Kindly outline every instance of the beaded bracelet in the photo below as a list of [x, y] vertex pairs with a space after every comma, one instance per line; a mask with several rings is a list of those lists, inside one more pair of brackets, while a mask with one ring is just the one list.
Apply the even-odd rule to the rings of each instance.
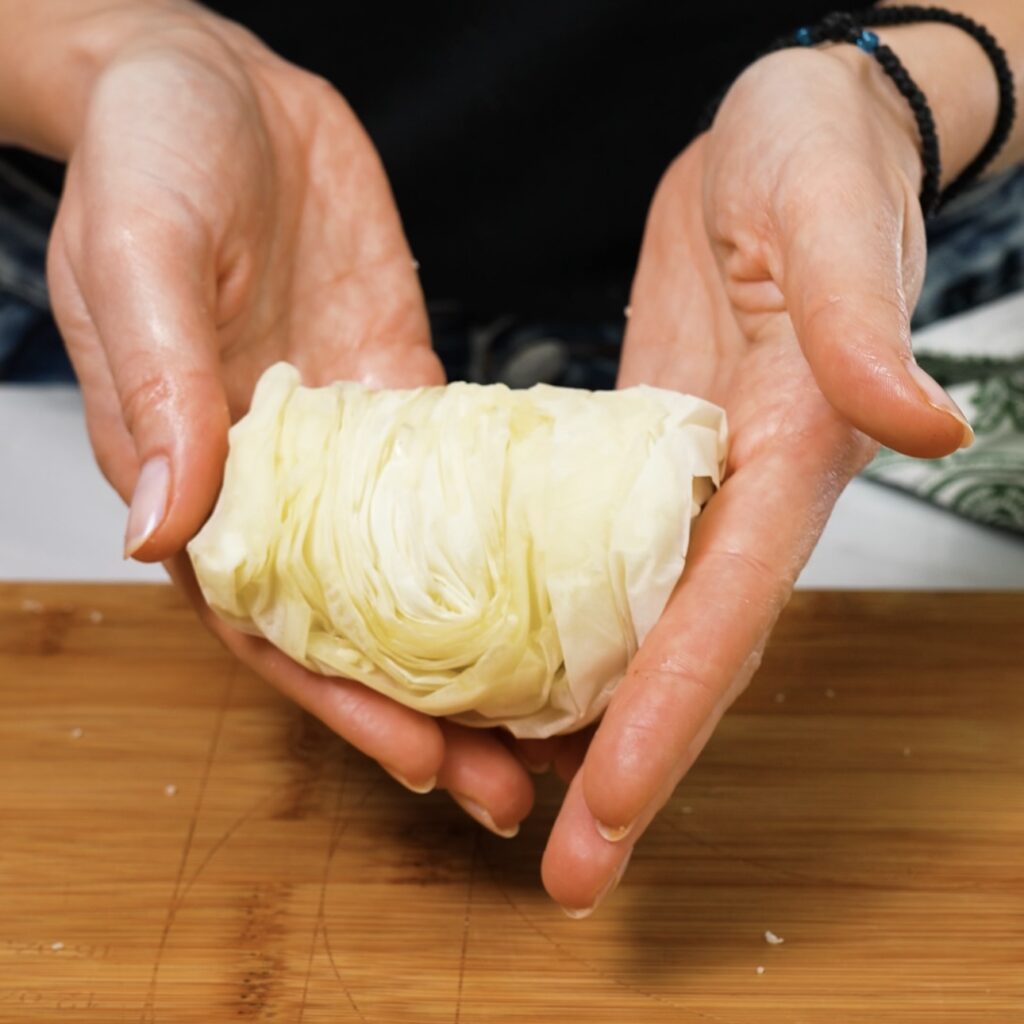
[[[1014, 81], [1005, 53], [984, 27], [965, 16], [937, 7], [902, 6], [867, 9], [856, 14], [838, 12], [828, 15], [816, 26], [805, 26], [778, 40], [765, 52], [770, 53], [796, 45], [808, 47], [827, 42], [853, 44], [876, 60], [911, 108], [919, 133], [923, 169], [920, 202], [926, 216], [930, 215], [976, 180], [1009, 138], [1015, 115]], [[895, 53], [868, 26], [880, 27], [929, 21], [945, 23], [968, 32], [979, 42], [994, 67], [999, 88], [999, 108], [993, 132], [979, 154], [947, 188], [940, 192], [941, 161], [933, 114], [926, 98]], [[709, 126], [725, 93], [723, 92], [708, 109], [702, 125], [705, 130]]]
[[923, 172], [920, 195], [922, 209], [927, 217], [936, 211], [940, 202], [941, 158], [933, 114], [925, 95], [915, 83], [894, 51], [881, 41], [877, 34], [855, 22], [852, 14], [838, 12], [827, 16], [816, 26], [799, 28], [791, 36], [777, 42], [771, 49], [776, 50], [796, 45], [810, 47], [824, 42], [851, 43], [874, 58], [910, 106], [916, 121], [920, 141]]
[[999, 102], [996, 120], [988, 140], [972, 162], [943, 191], [938, 200], [938, 206], [944, 205], [961, 193], [981, 175], [1009, 139], [1015, 118], [1016, 108], [1014, 79], [1006, 53], [984, 26], [965, 15], [939, 7], [904, 5], [864, 10], [858, 17], [863, 26], [882, 27], [925, 22], [935, 22], [949, 25], [970, 34], [982, 48], [993, 67], [999, 91]]

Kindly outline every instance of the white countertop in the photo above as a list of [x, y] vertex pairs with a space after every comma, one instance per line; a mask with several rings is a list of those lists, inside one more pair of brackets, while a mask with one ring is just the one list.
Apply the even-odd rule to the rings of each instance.
[[[0, 578], [127, 581], [164, 580], [162, 568], [122, 560], [121, 549], [126, 510], [97, 470], [85, 432], [80, 397], [76, 388], [0, 385]], [[907, 495], [858, 479], [845, 491], [800, 581], [801, 586], [825, 588], [1016, 589], [1024, 588], [1024, 538], [978, 526]], [[977, 329], [978, 313], [971, 313], [972, 328]], [[1024, 323], [1024, 299], [1021, 295], [1021, 319], [1013, 322]]]

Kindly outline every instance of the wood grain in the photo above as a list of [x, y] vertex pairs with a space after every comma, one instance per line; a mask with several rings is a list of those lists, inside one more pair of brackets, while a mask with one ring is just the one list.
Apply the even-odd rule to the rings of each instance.
[[[554, 781], [544, 783], [536, 813], [513, 842], [482, 834], [442, 794], [414, 797], [230, 660], [202, 630], [168, 587], [4, 585], [0, 597], [0, 1021], [321, 1022], [692, 1022], [703, 1024], [878, 1022], [1024, 1022], [1024, 595], [799, 594], [784, 616], [761, 672], [639, 849], [622, 889], [593, 919], [574, 923], [549, 903], [538, 882], [539, 857], [561, 793]], [[764, 943], [766, 928], [786, 938], [778, 947]]]

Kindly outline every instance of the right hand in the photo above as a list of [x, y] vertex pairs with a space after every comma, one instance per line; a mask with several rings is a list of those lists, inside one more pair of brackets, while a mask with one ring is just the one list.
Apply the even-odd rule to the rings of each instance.
[[729, 418], [730, 444], [724, 482], [695, 524], [680, 584], [619, 685], [569, 790], [545, 853], [543, 873], [550, 894], [577, 913], [589, 912], [616, 886], [639, 839], [699, 755], [721, 718], [755, 673], [775, 622], [843, 487], [872, 457], [880, 442], [917, 457], [943, 457], [971, 439], [971, 430], [952, 401], [912, 360], [909, 319], [925, 272], [925, 235], [918, 195], [922, 173], [914, 122], [872, 59], [851, 46], [823, 51], [794, 48], [769, 55], [748, 68], [731, 88], [710, 132], [693, 141], [667, 171], [652, 202], [633, 288], [619, 386], [647, 384], [695, 394], [724, 406]]
[[422, 293], [384, 171], [369, 138], [344, 100], [325, 82], [279, 58], [242, 28], [187, 3], [124, 5], [94, 14], [88, 28], [96, 36], [96, 18], [119, 18], [130, 7], [133, 25], [94, 75], [70, 155], [65, 188], [50, 244], [48, 273], [53, 309], [80, 381], [91, 442], [102, 472], [130, 506], [125, 553], [145, 561], [164, 560], [207, 624], [235, 655], [412, 788], [423, 789], [435, 779], [486, 825], [509, 831], [529, 812], [534, 789], [523, 765], [495, 735], [434, 721], [355, 683], [309, 673], [263, 641], [230, 629], [209, 611], [199, 593], [183, 548], [209, 515], [220, 487], [229, 425], [247, 410], [254, 384], [265, 367], [283, 358], [297, 365], [310, 386], [346, 377], [382, 387], [443, 383], [443, 370], [432, 351]]

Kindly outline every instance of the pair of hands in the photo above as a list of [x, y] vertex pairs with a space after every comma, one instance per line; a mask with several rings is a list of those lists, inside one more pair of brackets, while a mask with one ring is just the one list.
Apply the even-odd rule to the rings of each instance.
[[414, 790], [446, 788], [471, 815], [499, 834], [512, 834], [533, 805], [532, 767], [552, 764], [570, 784], [543, 859], [543, 881], [554, 899], [578, 915], [591, 910], [621, 877], [631, 850], [757, 667], [766, 639], [841, 490], [881, 442], [916, 456], [942, 456], [969, 439], [969, 429], [943, 392], [913, 364], [908, 318], [923, 276], [924, 239], [917, 194], [920, 173], [913, 124], [853, 49], [779, 52], [754, 64], [731, 89], [710, 132], [694, 141], [669, 169], [652, 203], [632, 296], [619, 385], [647, 383], [699, 394], [727, 408], [732, 436], [727, 480], [697, 524], [683, 580], [593, 734], [513, 744], [500, 735], [427, 718], [355, 683], [310, 674], [266, 643], [225, 627], [204, 605], [181, 549], [209, 515], [219, 487], [230, 423], [245, 411], [256, 378], [272, 361], [288, 359], [311, 385], [352, 377], [383, 387], [441, 383], [444, 373], [431, 348], [423, 296], [383, 169], [370, 141], [343, 99], [322, 81], [276, 57], [246, 31], [197, 8], [168, 3], [123, 42], [93, 80], [50, 247], [49, 276], [53, 306], [82, 386], [90, 435], [101, 469], [131, 507], [127, 546], [137, 558], [164, 561], [208, 625], [241, 660]]

